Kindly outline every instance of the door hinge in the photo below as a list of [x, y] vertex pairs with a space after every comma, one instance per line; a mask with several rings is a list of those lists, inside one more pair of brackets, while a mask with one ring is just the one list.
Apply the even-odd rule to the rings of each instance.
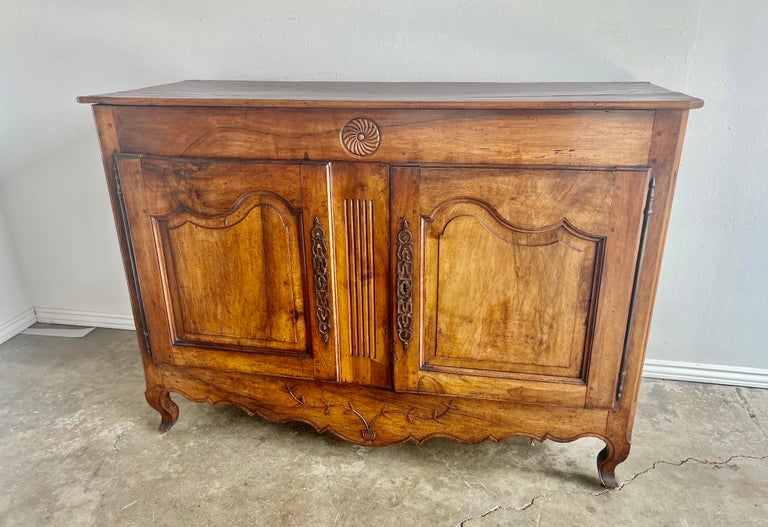
[[116, 183], [117, 196], [122, 201], [122, 190], [120, 182], [118, 166], [117, 157], [113, 155], [113, 173]]
[[146, 329], [143, 329], [143, 333], [146, 352], [149, 357], [152, 357], [152, 351], [149, 333]]
[[646, 205], [645, 212], [645, 217], [650, 216], [653, 212], [653, 208], [655, 195], [656, 181], [656, 177], [651, 177], [648, 188]]
[[118, 165], [117, 156], [113, 156], [113, 172], [115, 183], [115, 188], [116, 196], [119, 208], [126, 248], [130, 267], [129, 272], [135, 287], [140, 319], [139, 326], [143, 336], [146, 351], [148, 356], [152, 358], [152, 353], [150, 341], [144, 309], [143, 299], [139, 282], [136, 260], [132, 240], [126, 205]]
[[649, 219], [653, 212], [653, 208], [655, 195], [656, 177], [651, 177], [648, 187], [643, 219], [640, 242], [638, 252], [629, 309], [619, 375], [616, 390], [615, 401], [620, 401], [623, 395], [626, 382], [627, 368], [627, 362], [629, 351], [631, 335], [641, 273], [644, 257], [647, 235]]

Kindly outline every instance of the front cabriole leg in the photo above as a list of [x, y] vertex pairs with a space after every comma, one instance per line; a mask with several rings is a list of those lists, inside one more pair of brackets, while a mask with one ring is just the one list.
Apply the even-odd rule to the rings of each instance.
[[628, 441], [620, 442], [606, 440], [606, 445], [604, 449], [600, 451], [597, 457], [597, 467], [601, 483], [605, 487], [611, 489], [619, 486], [615, 473], [616, 466], [625, 460], [629, 456], [630, 445]]
[[145, 397], [147, 401], [161, 416], [161, 423], [159, 428], [161, 432], [168, 432], [178, 419], [179, 413], [179, 407], [171, 400], [169, 392], [161, 389], [148, 389], [145, 393]]

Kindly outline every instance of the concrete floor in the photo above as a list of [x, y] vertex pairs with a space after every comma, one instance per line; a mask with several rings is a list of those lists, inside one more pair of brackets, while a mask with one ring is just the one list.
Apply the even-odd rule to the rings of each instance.
[[352, 445], [299, 424], [273, 424], [234, 409], [191, 403], [175, 395], [181, 411], [179, 421], [169, 435], [158, 434], [159, 415], [144, 402], [142, 373], [134, 332], [98, 329], [82, 339], [18, 335], [0, 347], [0, 526], [23, 526], [226, 526], [393, 526], [602, 525], [643, 526], [768, 525], [768, 390], [749, 389], [646, 379], [641, 396], [631, 456], [616, 470], [623, 486], [610, 492], [599, 487], [594, 459], [602, 444], [590, 438], [568, 444], [536, 443], [519, 438], [470, 446], [436, 438], [419, 447], [411, 445], [374, 449]]

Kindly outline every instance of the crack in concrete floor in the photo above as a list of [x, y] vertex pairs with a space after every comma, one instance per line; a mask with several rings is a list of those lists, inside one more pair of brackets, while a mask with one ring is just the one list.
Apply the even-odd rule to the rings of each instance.
[[466, 518], [457, 523], [455, 527], [466, 527], [467, 522], [487, 517], [498, 511], [524, 511], [532, 507], [537, 500], [548, 498], [554, 498], [575, 495], [581, 495], [598, 497], [608, 493], [618, 493], [638, 478], [654, 470], [660, 465], [667, 465], [675, 467], [680, 467], [691, 462], [697, 463], [702, 465], [717, 466], [723, 466], [728, 464], [737, 459], [768, 460], [768, 455], [761, 456], [743, 455], [733, 455], [722, 461], [701, 460], [693, 457], [689, 457], [681, 461], [676, 462], [664, 460], [659, 460], [655, 462], [649, 467], [635, 474], [630, 478], [622, 483], [615, 489], [604, 489], [598, 492], [578, 491], [546, 493], [535, 496], [529, 501], [523, 505], [519, 506], [508, 506], [498, 505], [481, 514]]

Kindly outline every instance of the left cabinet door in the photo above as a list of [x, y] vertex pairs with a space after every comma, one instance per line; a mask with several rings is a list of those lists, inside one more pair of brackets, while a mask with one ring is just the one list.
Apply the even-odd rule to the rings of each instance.
[[117, 175], [141, 302], [155, 362], [184, 366], [333, 380], [337, 380], [336, 337], [329, 243], [328, 166], [320, 164], [279, 163], [116, 155]]

